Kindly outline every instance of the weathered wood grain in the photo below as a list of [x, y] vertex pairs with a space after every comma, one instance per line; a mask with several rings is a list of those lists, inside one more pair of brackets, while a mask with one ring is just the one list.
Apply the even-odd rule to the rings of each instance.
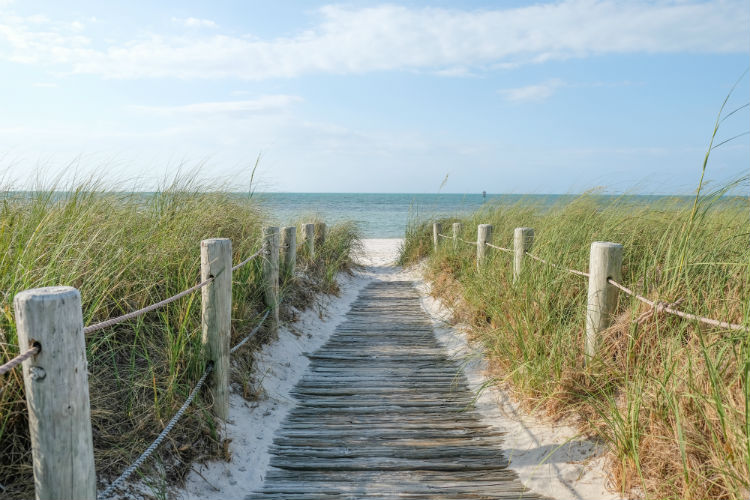
[[522, 272], [524, 258], [526, 253], [530, 251], [532, 247], [534, 238], [534, 229], [527, 227], [520, 227], [514, 229], [514, 244], [513, 248], [514, 254], [513, 279], [514, 283], [519, 280]]
[[456, 222], [452, 224], [452, 233], [453, 249], [458, 251], [459, 245], [459, 239], [461, 236], [463, 230], [463, 226], [461, 222]]
[[308, 370], [292, 392], [298, 403], [285, 419], [274, 440], [270, 467], [261, 490], [245, 498], [252, 499], [360, 499], [393, 498], [446, 500], [514, 498], [538, 498], [519, 482], [502, 451], [503, 434], [483, 423], [473, 406], [474, 397], [458, 364], [450, 360], [435, 338], [430, 322], [420, 307], [419, 296], [411, 282], [376, 282], [365, 288], [352, 306], [345, 321], [320, 350], [308, 354], [310, 362]]
[[302, 225], [302, 236], [304, 248], [308, 259], [313, 260], [315, 257], [315, 224], [311, 223]]
[[608, 278], [620, 282], [622, 274], [623, 245], [609, 242], [593, 242], [590, 249], [589, 280], [587, 299], [585, 353], [587, 363], [595, 353], [598, 333], [610, 326], [617, 302], [618, 289], [608, 283]]
[[223, 420], [227, 420], [229, 409], [229, 359], [231, 328], [232, 288], [232, 240], [225, 238], [201, 240], [201, 280], [207, 280], [213, 276], [213, 281], [201, 290], [202, 296], [201, 310], [202, 316], [202, 343], [206, 359], [214, 363], [209, 383], [213, 398], [213, 413]]
[[297, 243], [296, 240], [296, 226], [291, 226], [289, 227], [283, 227], [280, 234], [281, 238], [280, 246], [282, 255], [280, 265], [281, 281], [287, 281], [294, 277], [296, 262]]
[[59, 286], [22, 291], [15, 296], [14, 303], [19, 344], [22, 352], [38, 343], [42, 351], [22, 364], [28, 411], [36, 498], [40, 500], [71, 499], [94, 500], [96, 496], [96, 482], [94, 464], [87, 363], [80, 295], [75, 288]]
[[263, 236], [264, 246], [266, 250], [262, 265], [265, 304], [270, 309], [269, 324], [269, 328], [274, 336], [278, 334], [277, 330], [279, 325], [279, 259], [280, 239], [278, 227], [271, 226], [263, 228]]
[[477, 264], [478, 268], [481, 268], [488, 256], [491, 250], [486, 244], [488, 243], [492, 243], [493, 231], [493, 226], [489, 224], [479, 224], [477, 230]]

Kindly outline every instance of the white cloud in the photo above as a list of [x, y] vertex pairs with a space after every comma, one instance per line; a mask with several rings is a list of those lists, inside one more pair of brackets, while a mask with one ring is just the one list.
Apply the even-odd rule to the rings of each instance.
[[439, 76], [454, 77], [470, 77], [475, 76], [475, 73], [470, 70], [469, 68], [457, 66], [447, 67], [444, 69], [435, 70], [435, 74]]
[[527, 102], [538, 102], [546, 100], [556, 93], [559, 88], [590, 88], [639, 86], [643, 85], [642, 83], [629, 81], [617, 81], [613, 82], [599, 81], [580, 83], [576, 83], [566, 82], [557, 78], [553, 78], [541, 83], [515, 88], [499, 89], [498, 93], [504, 97], [507, 101], [520, 103]]
[[[320, 8], [318, 25], [292, 36], [268, 39], [225, 33], [183, 36], [170, 36], [153, 33], [118, 42], [92, 44], [90, 40], [50, 21], [8, 17], [0, 22], [0, 56], [17, 62], [43, 64], [58, 70], [116, 78], [149, 78], [172, 77], [189, 79], [228, 78], [251, 80], [294, 77], [311, 73], [349, 74], [391, 70], [424, 70], [455, 75], [458, 68], [470, 73], [492, 68], [617, 53], [746, 53], [750, 21], [746, 0], [680, 1], [566, 0], [559, 2], [493, 10], [466, 10], [385, 5], [363, 8], [328, 6]], [[189, 18], [180, 20], [186, 25], [205, 26], [212, 21]]]
[[506, 89], [499, 90], [499, 93], [504, 96], [507, 101], [514, 102], [536, 102], [545, 100], [550, 97], [556, 92], [558, 88], [565, 86], [565, 83], [559, 79], [552, 79], [543, 83], [516, 88]]
[[184, 18], [174, 18], [173, 16], [172, 21], [182, 25], [186, 27], [193, 28], [218, 28], [218, 25], [214, 21], [206, 19], [201, 19], [192, 17]]
[[58, 87], [58, 84], [53, 82], [36, 82], [32, 84], [33, 87], [40, 88], [54, 88]]
[[282, 111], [294, 103], [302, 101], [302, 97], [290, 95], [266, 95], [253, 100], [206, 102], [175, 106], [132, 106], [135, 110], [163, 116], [196, 116], [203, 117], [212, 115], [238, 118], [242, 118], [261, 114]]

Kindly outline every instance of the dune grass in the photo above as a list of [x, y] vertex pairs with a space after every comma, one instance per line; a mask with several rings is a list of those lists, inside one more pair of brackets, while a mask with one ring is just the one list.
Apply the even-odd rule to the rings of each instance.
[[[96, 183], [84, 183], [66, 191], [39, 190], [31, 194], [6, 191], [0, 195], [0, 286], [3, 291], [0, 325], [0, 363], [18, 354], [12, 301], [15, 294], [25, 289], [53, 285], [71, 285], [81, 290], [84, 324], [91, 324], [158, 301], [196, 284], [200, 273], [200, 240], [211, 237], [231, 237], [235, 263], [256, 251], [261, 245], [260, 232], [269, 219], [253, 199], [218, 190], [208, 192], [184, 180], [151, 194], [125, 194], [103, 189]], [[138, 319], [90, 334], [86, 339], [97, 477], [103, 487], [141, 453], [182, 403], [204, 369], [201, 348], [200, 291]], [[0, 483], [3, 497], [28, 497], [32, 495], [31, 455], [21, 370], [17, 368], [0, 380]], [[330, 227], [326, 241], [313, 260], [300, 255], [297, 275], [282, 285], [282, 318], [292, 319], [292, 310], [306, 308], [318, 293], [336, 293], [335, 275], [350, 268], [349, 252], [358, 242], [357, 228], [349, 223]], [[210, 411], [211, 395], [204, 391], [157, 453], [166, 482], [179, 482], [189, 470], [191, 461], [226, 456], [227, 450]], [[233, 274], [232, 345], [247, 334], [257, 323], [264, 309], [260, 281], [260, 259], [256, 259]], [[233, 356], [233, 381], [249, 399], [257, 393], [252, 366], [252, 351], [268, 340], [265, 329]]]
[[[451, 240], [443, 240], [438, 252], [432, 251], [431, 222], [414, 222], [409, 227], [400, 257], [405, 265], [427, 257], [425, 269], [434, 294], [453, 304], [455, 320], [471, 325], [473, 334], [484, 344], [494, 375], [533, 411], [575, 419], [582, 430], [597, 437], [607, 445], [612, 487], [626, 494], [654, 498], [747, 498], [750, 482], [750, 333], [713, 328], [663, 313], [648, 314], [648, 306], [621, 294], [612, 326], [601, 335], [595, 359], [585, 366], [583, 353], [587, 279], [526, 258], [520, 280], [512, 283], [512, 255], [494, 250], [481, 270], [476, 267], [476, 247], [462, 243], [454, 250]], [[682, 199], [639, 205], [626, 198], [606, 200], [591, 193], [550, 209], [526, 204], [490, 206], [463, 220], [464, 239], [476, 241], [476, 226], [480, 223], [494, 224], [494, 244], [511, 248], [514, 227], [533, 227], [537, 233], [531, 252], [564, 267], [587, 271], [590, 242], [599, 240], [624, 244], [623, 283], [651, 299], [678, 303], [681, 310], [735, 323], [750, 325], [750, 232], [748, 222], [748, 197], [727, 200], [722, 189], [699, 198], [696, 210]], [[452, 219], [443, 221], [443, 233], [449, 235]], [[739, 183], [747, 188], [747, 178]]]

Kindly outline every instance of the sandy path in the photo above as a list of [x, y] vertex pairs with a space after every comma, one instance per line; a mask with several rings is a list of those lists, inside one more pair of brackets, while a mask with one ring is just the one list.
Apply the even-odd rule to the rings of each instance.
[[[340, 276], [340, 297], [323, 298], [316, 306], [301, 314], [298, 322], [280, 329], [278, 342], [267, 346], [256, 356], [263, 396], [259, 402], [247, 402], [239, 394], [233, 394], [230, 403], [230, 416], [225, 431], [230, 443], [232, 461], [195, 465], [184, 490], [176, 492], [179, 497], [213, 499], [242, 498], [261, 487], [270, 458], [268, 449], [281, 422], [295, 404], [289, 394], [310, 363], [303, 353], [316, 351], [327, 340], [341, 321], [361, 289], [372, 280], [415, 280], [422, 297], [422, 306], [432, 319], [439, 340], [453, 356], [461, 360], [472, 389], [478, 390], [485, 385], [484, 366], [480, 348], [469, 344], [460, 328], [452, 328], [445, 324], [450, 312], [429, 295], [429, 286], [423, 282], [418, 269], [403, 270], [393, 265], [401, 239], [365, 239], [363, 253], [357, 257], [364, 267], [353, 277]], [[578, 437], [574, 428], [558, 425], [551, 425], [524, 414], [503, 392], [489, 387], [480, 393], [477, 405], [486, 423], [507, 432], [506, 449], [512, 467], [527, 487], [542, 494], [557, 498], [601, 499], [618, 497], [606, 491], [601, 458], [592, 457], [596, 450], [593, 444]]]

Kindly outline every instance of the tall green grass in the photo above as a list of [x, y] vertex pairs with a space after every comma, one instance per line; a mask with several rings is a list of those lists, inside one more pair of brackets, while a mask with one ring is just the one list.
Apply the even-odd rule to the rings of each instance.
[[[72, 285], [81, 291], [85, 324], [91, 324], [159, 301], [197, 283], [200, 272], [200, 240], [211, 237], [231, 237], [235, 263], [259, 249], [261, 227], [270, 219], [252, 199], [217, 190], [208, 192], [184, 180], [151, 194], [125, 194], [101, 188], [97, 183], [85, 183], [64, 191], [50, 189], [21, 194], [5, 191], [0, 197], [0, 288], [3, 292], [0, 322], [0, 363], [18, 354], [12, 299], [20, 290], [51, 285]], [[119, 474], [150, 442], [179, 407], [204, 370], [201, 348], [200, 293], [195, 293], [146, 316], [91, 334], [86, 338], [97, 476], [105, 480]], [[9, 497], [29, 497], [32, 490], [30, 445], [21, 371], [17, 368], [0, 380], [0, 483]], [[335, 293], [335, 274], [350, 267], [349, 253], [358, 241], [357, 229], [348, 223], [331, 227], [325, 244], [314, 261], [300, 255], [298, 274], [283, 284], [282, 317], [291, 318], [290, 308], [304, 309], [318, 292]], [[220, 456], [226, 453], [210, 411], [210, 394], [204, 392], [160, 449], [160, 460], [167, 465], [168, 481], [177, 481], [188, 472], [191, 461]], [[233, 274], [232, 345], [247, 334], [257, 323], [264, 309], [260, 284], [260, 259], [256, 259]], [[258, 337], [233, 356], [233, 379], [249, 398], [254, 396], [251, 352], [268, 339], [263, 329]]]
[[[526, 258], [520, 281], [512, 283], [512, 255], [494, 251], [481, 269], [476, 268], [476, 247], [461, 243], [456, 251], [447, 239], [436, 253], [432, 251], [431, 223], [411, 223], [401, 252], [402, 263], [414, 263], [427, 256], [426, 270], [435, 294], [452, 303], [456, 321], [467, 322], [487, 350], [494, 374], [528, 405], [555, 417], [566, 416], [577, 419], [579, 426], [608, 444], [611, 478], [615, 487], [628, 495], [641, 491], [649, 498], [746, 498], [750, 483], [750, 429], [748, 379], [750, 375], [750, 334], [713, 328], [666, 314], [644, 315], [649, 307], [621, 294], [613, 325], [602, 334], [594, 362], [585, 365], [583, 356], [587, 279]], [[462, 220], [466, 239], [475, 241], [478, 223], [494, 224], [494, 244], [511, 248], [514, 227], [529, 226], [537, 231], [532, 252], [558, 265], [585, 271], [587, 267], [591, 241], [614, 241], [624, 245], [623, 283], [651, 299], [670, 302], [681, 300], [678, 309], [735, 323], [750, 324], [750, 232], [748, 224], [748, 197], [727, 199], [726, 188], [700, 196], [696, 210], [682, 199], [639, 206], [626, 197], [606, 200], [591, 193], [549, 209], [521, 203], [511, 206], [490, 206]], [[458, 219], [444, 220], [443, 228]], [[739, 183], [746, 189], [748, 178]]]

